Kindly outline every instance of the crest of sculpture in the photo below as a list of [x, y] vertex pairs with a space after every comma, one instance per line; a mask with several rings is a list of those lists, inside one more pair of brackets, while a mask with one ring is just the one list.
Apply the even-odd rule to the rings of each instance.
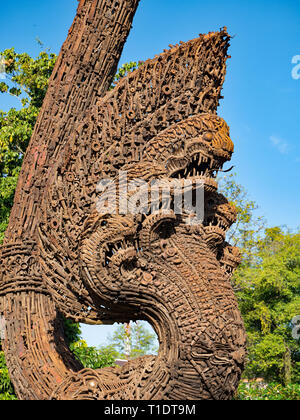
[[[9, 371], [19, 399], [185, 400], [230, 399], [234, 397], [243, 369], [246, 351], [245, 331], [231, 283], [231, 277], [240, 260], [239, 251], [226, 243], [226, 232], [236, 220], [236, 211], [218, 191], [217, 174], [231, 158], [234, 148], [226, 122], [216, 114], [226, 70], [230, 37], [225, 29], [173, 46], [122, 79], [114, 89], [110, 89], [125, 42], [129, 33], [139, 0], [81, 0], [74, 21], [50, 79], [49, 88], [24, 161], [4, 245], [1, 249], [0, 312], [6, 323], [4, 346]], [[158, 356], [148, 356], [128, 362], [125, 366], [94, 370], [84, 369], [68, 349], [63, 329], [63, 316], [76, 322], [98, 324], [147, 320], [156, 331], [160, 344]], [[204, 216], [199, 223], [189, 223], [193, 216], [191, 208], [177, 213], [178, 191], [174, 185], [188, 185], [193, 198], [201, 188], [204, 195]], [[150, 204], [141, 206], [141, 199], [135, 191], [129, 191], [125, 202], [119, 191], [136, 178], [145, 186], [172, 185], [168, 199], [159, 194]], [[99, 203], [108, 203], [114, 198], [117, 204], [112, 212], [109, 206], [99, 208]], [[127, 210], [120, 211], [120, 201]], [[138, 204], [142, 210], [134, 212]]]

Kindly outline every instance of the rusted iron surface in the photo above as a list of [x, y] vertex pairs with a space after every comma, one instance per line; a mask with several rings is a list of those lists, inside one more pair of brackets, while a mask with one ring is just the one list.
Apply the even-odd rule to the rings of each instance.
[[[6, 320], [5, 350], [10, 373], [19, 397], [23, 399], [229, 399], [233, 397], [242, 373], [245, 355], [245, 331], [229, 279], [240, 260], [238, 250], [226, 243], [225, 233], [236, 220], [235, 210], [217, 190], [216, 174], [231, 157], [234, 149], [227, 124], [216, 113], [226, 72], [226, 63], [230, 37], [225, 29], [173, 46], [120, 81], [112, 91], [108, 91], [139, 0], [107, 1], [81, 0], [78, 12], [51, 79], [49, 89], [25, 159], [5, 242], [1, 250], [0, 309]], [[66, 344], [63, 332], [61, 314], [77, 322], [96, 324], [148, 320], [156, 330], [160, 343], [159, 355], [133, 360], [123, 366], [95, 371], [85, 370], [74, 360]], [[133, 211], [133, 193], [128, 195], [125, 212], [115, 211], [113, 215], [98, 209], [99, 202], [108, 202], [123, 182], [125, 173], [127, 182], [138, 178], [148, 185], [157, 180], [166, 183], [185, 180], [200, 181], [204, 184], [205, 204], [204, 220], [196, 225], [187, 224], [189, 213], [178, 214], [172, 206], [167, 213], [160, 210], [165, 206], [160, 195], [152, 207], [146, 206], [138, 215]], [[99, 189], [99, 180], [111, 180], [107, 188]], [[173, 202], [177, 192], [173, 189], [170, 196]]]

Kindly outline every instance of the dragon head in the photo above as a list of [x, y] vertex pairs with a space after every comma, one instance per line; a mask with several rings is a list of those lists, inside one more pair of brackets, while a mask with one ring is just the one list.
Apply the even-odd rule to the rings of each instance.
[[[215, 114], [225, 73], [226, 52], [229, 40], [225, 30], [173, 48], [124, 78], [116, 87], [97, 103], [93, 111], [77, 129], [52, 175], [46, 192], [47, 206], [41, 218], [39, 237], [45, 281], [61, 311], [82, 322], [104, 323], [123, 322], [140, 319], [149, 321], [156, 331], [160, 342], [160, 353], [146, 372], [141, 360], [142, 382], [135, 389], [146, 399], [188, 399], [231, 398], [236, 388], [242, 371], [245, 342], [244, 328], [230, 281], [231, 275], [239, 260], [238, 253], [225, 242], [225, 234], [236, 219], [236, 211], [218, 191], [217, 174], [231, 158], [234, 146], [229, 134], [229, 126]], [[186, 181], [190, 182], [192, 205], [181, 213], [175, 211], [178, 191], [173, 182], [184, 185]], [[188, 223], [192, 211], [194, 193], [203, 188], [203, 219], [195, 224]], [[165, 201], [160, 192], [152, 198], [150, 206], [142, 200], [149, 197], [147, 188], [157, 181], [163, 186], [170, 186], [170, 200]], [[120, 211], [120, 188], [138, 178], [142, 183], [138, 192], [127, 188], [126, 211]], [[116, 206], [113, 212], [98, 209], [99, 200], [104, 204], [114, 197]], [[102, 180], [109, 180], [107, 186], [100, 190], [95, 187]], [[127, 373], [135, 384], [137, 374], [129, 369]]]
[[208, 190], [217, 190], [217, 185], [216, 178], [219, 170], [223, 169], [223, 165], [230, 160], [234, 151], [234, 145], [230, 137], [229, 127], [223, 119], [213, 114], [200, 114], [179, 123], [164, 131], [157, 137], [148, 143], [143, 155], [145, 161], [153, 162], [157, 162], [164, 166], [168, 177], [178, 179], [186, 179], [199, 180], [203, 181]]

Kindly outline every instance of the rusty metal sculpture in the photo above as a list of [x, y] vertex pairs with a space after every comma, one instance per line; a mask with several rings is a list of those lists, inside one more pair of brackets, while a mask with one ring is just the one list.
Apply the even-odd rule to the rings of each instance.
[[[6, 321], [6, 337], [4, 344], [8, 368], [20, 399], [178, 399], [229, 399], [233, 397], [242, 373], [245, 355], [245, 331], [229, 279], [240, 260], [238, 251], [225, 242], [225, 233], [235, 221], [235, 210], [217, 190], [216, 174], [234, 153], [227, 125], [216, 113], [226, 72], [227, 52], [230, 38], [225, 29], [170, 48], [121, 80], [114, 89], [108, 92], [138, 4], [140, 0], [81, 0], [73, 26], [59, 56], [39, 118], [25, 158], [4, 245], [1, 249], [0, 310]], [[132, 361], [121, 367], [84, 371], [66, 346], [61, 315], [78, 322], [98, 324], [144, 319], [150, 322], [158, 334], [161, 348], [157, 357], [150, 356]], [[97, 203], [108, 200], [113, 191], [112, 185], [122, 186], [122, 173], [130, 180], [138, 178], [148, 185], [155, 180], [169, 182], [187, 179], [203, 181], [205, 193], [205, 217], [201, 224], [189, 225], [186, 221], [188, 214], [178, 215], [171, 205], [169, 212], [161, 211], [164, 206], [160, 195], [152, 208], [146, 207], [141, 214], [117, 211], [113, 214], [98, 211]], [[101, 179], [116, 180], [101, 191], [97, 186]], [[131, 205], [129, 196], [127, 210]]]

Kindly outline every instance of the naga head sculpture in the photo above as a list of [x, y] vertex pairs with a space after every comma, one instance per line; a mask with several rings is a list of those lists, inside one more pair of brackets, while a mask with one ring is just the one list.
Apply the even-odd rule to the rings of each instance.
[[[245, 355], [245, 336], [243, 324], [230, 282], [231, 277], [240, 260], [238, 251], [226, 243], [226, 232], [235, 221], [236, 211], [218, 191], [217, 174], [231, 158], [234, 148], [227, 123], [215, 114], [225, 74], [229, 37], [225, 29], [172, 48], [127, 76], [95, 106], [92, 113], [77, 128], [56, 165], [49, 180], [39, 227], [39, 244], [44, 280], [59, 309], [64, 315], [77, 321], [95, 324], [132, 321], [140, 319], [149, 321], [158, 335], [160, 348], [158, 356], [131, 362], [120, 371], [111, 371], [119, 387], [113, 388], [114, 398], [129, 396], [139, 399], [224, 399], [233, 397], [242, 372]], [[188, 180], [191, 203], [181, 212], [177, 211], [178, 185], [183, 185]], [[142, 196], [148, 198], [148, 187], [153, 187], [159, 181], [160, 186], [170, 186], [168, 200], [159, 192], [149, 205], [142, 202]], [[190, 223], [193, 213], [193, 198], [201, 189], [203, 200], [203, 218], [196, 223]], [[125, 202], [120, 191], [138, 178], [143, 188], [138, 191], [128, 190]], [[99, 210], [99, 202], [108, 204], [113, 197], [115, 205], [114, 211]], [[105, 396], [101, 382], [96, 379], [94, 392]], [[108, 181], [105, 188], [99, 189], [100, 180]], [[120, 211], [121, 203], [127, 211]]]

